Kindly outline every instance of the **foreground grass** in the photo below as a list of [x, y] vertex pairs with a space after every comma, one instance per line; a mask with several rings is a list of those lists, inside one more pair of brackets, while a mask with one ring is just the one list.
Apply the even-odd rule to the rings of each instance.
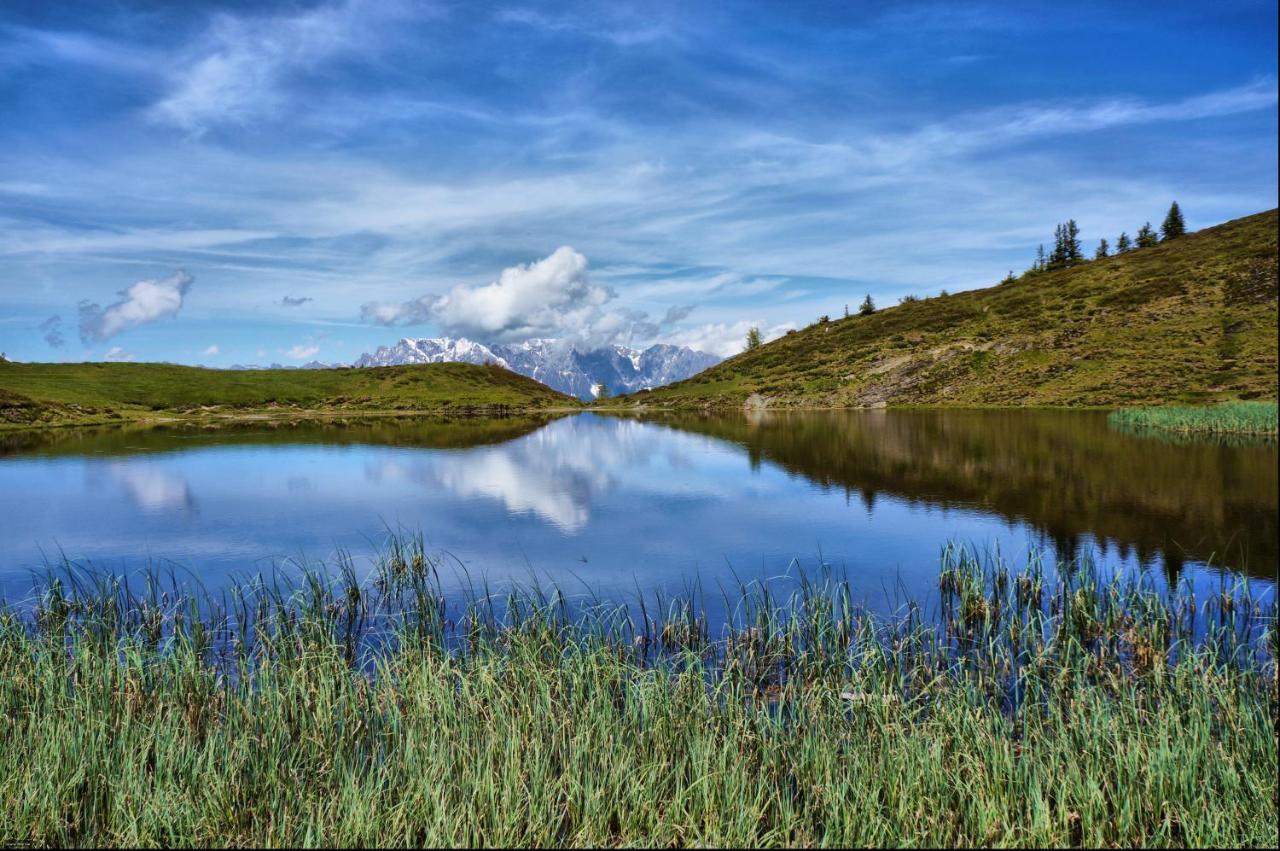
[[[839, 317], [840, 304], [833, 304], [830, 321], [821, 321], [729, 359], [686, 380], [599, 404], [681, 408], [741, 408], [748, 399], [773, 407], [820, 408], [925, 405], [970, 406], [1086, 406], [1110, 408], [1127, 405], [1204, 404], [1233, 399], [1275, 399], [1277, 375], [1277, 212], [1272, 210], [1199, 231], [1167, 243], [978, 290], [928, 297], [883, 309], [871, 315]], [[862, 292], [847, 294], [855, 305]]]
[[1173, 407], [1121, 409], [1112, 413], [1108, 419], [1113, 425], [1131, 429], [1155, 429], [1174, 432], [1277, 437], [1280, 406], [1275, 402], [1230, 402], [1208, 407]]
[[250, 416], [297, 416], [308, 411], [344, 415], [364, 413], [498, 411], [580, 407], [580, 402], [526, 377], [496, 366], [449, 363], [365, 369], [219, 370], [163, 364], [107, 363], [52, 364], [0, 362], [0, 428], [150, 420], [214, 421]]
[[420, 548], [394, 543], [370, 587], [360, 586], [348, 564], [333, 583], [308, 574], [295, 591], [247, 584], [216, 605], [151, 586], [136, 595], [109, 578], [76, 576], [43, 585], [35, 609], [8, 609], [0, 623], [0, 842], [112, 845], [941, 845], [1269, 845], [1277, 843], [1275, 607], [1251, 599], [1246, 585], [1203, 601], [1104, 578], [1087, 565], [1013, 572], [955, 549], [944, 554], [939, 617], [874, 618], [858, 608], [848, 584], [827, 579], [780, 601], [762, 587], [742, 587], [729, 596], [735, 615], [723, 635], [710, 636], [705, 617], [685, 600], [657, 601], [628, 609], [572, 604], [556, 592], [525, 591], [497, 600], [484, 596], [451, 613]]

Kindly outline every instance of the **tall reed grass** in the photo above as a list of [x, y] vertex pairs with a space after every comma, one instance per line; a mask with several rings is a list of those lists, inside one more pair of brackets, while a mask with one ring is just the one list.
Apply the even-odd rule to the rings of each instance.
[[1111, 425], [1135, 430], [1152, 429], [1168, 432], [1277, 437], [1280, 406], [1276, 401], [1236, 401], [1201, 407], [1156, 407], [1119, 409], [1108, 415]]
[[1277, 845], [1276, 606], [1242, 581], [1199, 601], [1187, 586], [1164, 592], [1141, 580], [1108, 575], [1086, 561], [1047, 568], [1033, 560], [1021, 570], [954, 546], [943, 552], [936, 611], [909, 605], [892, 617], [863, 610], [851, 582], [827, 573], [782, 596], [766, 585], [745, 584], [723, 594], [729, 621], [714, 633], [695, 598], [646, 597], [623, 606], [571, 599], [556, 589], [527, 588], [450, 605], [420, 540], [393, 539], [370, 581], [361, 583], [350, 560], [283, 582], [246, 582], [216, 600], [190, 595], [154, 576], [135, 588], [120, 579], [66, 569], [41, 581], [31, 603], [0, 611], [0, 842], [69, 845], [972, 845]]

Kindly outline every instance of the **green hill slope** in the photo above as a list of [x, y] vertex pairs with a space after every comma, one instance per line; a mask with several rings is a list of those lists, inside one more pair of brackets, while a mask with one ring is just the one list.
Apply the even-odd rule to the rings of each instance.
[[163, 364], [104, 363], [58, 364], [32, 364], [0, 362], [0, 427], [67, 424], [140, 419], [220, 419], [251, 415], [312, 413], [505, 411], [580, 406], [579, 401], [501, 367], [452, 363], [361, 369], [225, 371]]
[[736, 407], [748, 402], [775, 407], [854, 407], [888, 405], [989, 405], [1104, 406], [1277, 397], [1277, 212], [1272, 210], [1191, 234], [1168, 243], [984, 289], [933, 298], [814, 325], [726, 361], [686, 381], [616, 400], [609, 404], [673, 407]]

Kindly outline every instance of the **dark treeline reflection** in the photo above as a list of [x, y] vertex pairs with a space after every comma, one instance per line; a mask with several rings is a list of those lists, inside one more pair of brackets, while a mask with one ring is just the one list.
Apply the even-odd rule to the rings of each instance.
[[1274, 443], [1247, 445], [1207, 442], [1173, 442], [1114, 431], [1102, 413], [1019, 411], [870, 411], [862, 412], [784, 412], [737, 416], [671, 415], [648, 419], [743, 445], [754, 466], [765, 460], [829, 488], [840, 488], [870, 506], [880, 493], [941, 506], [989, 511], [1033, 525], [1055, 542], [1060, 555], [1072, 555], [1086, 544], [1085, 536], [1109, 542], [1147, 564], [1159, 553], [1173, 578], [1186, 560], [1203, 561], [1274, 581], [1277, 573], [1277, 450]]
[[301, 445], [310, 444], [392, 446], [427, 449], [459, 449], [499, 444], [530, 434], [557, 417], [552, 415], [498, 417], [393, 417], [357, 418], [347, 421], [272, 421], [244, 422], [202, 427], [186, 425], [45, 429], [0, 433], [0, 455], [58, 456], [63, 455], [132, 455], [142, 452], [182, 451], [220, 445]]

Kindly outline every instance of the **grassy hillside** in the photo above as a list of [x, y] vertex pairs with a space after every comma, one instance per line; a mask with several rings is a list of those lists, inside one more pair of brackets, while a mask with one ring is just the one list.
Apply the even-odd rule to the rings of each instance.
[[726, 361], [686, 381], [609, 402], [682, 407], [742, 406], [747, 400], [772, 407], [851, 407], [887, 405], [980, 405], [1115, 406], [1277, 397], [1277, 212], [1272, 210], [1195, 233], [1165, 244], [984, 289], [936, 297], [814, 325]]
[[533, 380], [499, 367], [452, 363], [368, 369], [228, 371], [160, 364], [104, 363], [60, 364], [25, 364], [0, 362], [0, 427], [66, 424], [159, 418], [210, 419], [269, 413], [286, 415], [306, 411], [343, 412], [432, 412], [577, 407], [580, 403]]

